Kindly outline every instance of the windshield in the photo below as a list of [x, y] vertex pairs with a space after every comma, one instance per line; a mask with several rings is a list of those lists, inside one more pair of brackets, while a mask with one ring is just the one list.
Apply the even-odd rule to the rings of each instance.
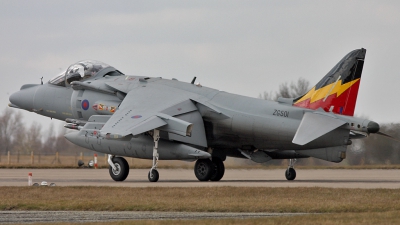
[[66, 84], [69, 84], [74, 81], [83, 81], [89, 78], [96, 76], [96, 74], [100, 71], [105, 68], [110, 67], [109, 65], [98, 61], [92, 60], [84, 60], [71, 65], [68, 69], [50, 80], [49, 83], [54, 85], [61, 86], [66, 86]]
[[49, 83], [52, 84], [59, 86], [65, 86], [65, 71], [61, 73], [55, 77], [50, 80]]
[[101, 70], [105, 68], [110, 66], [106, 64], [98, 61], [92, 60], [84, 60], [86, 61], [81, 61], [72, 65], [67, 69], [66, 74], [66, 80], [68, 84], [69, 84], [74, 81], [81, 81], [85, 80], [94, 76]]

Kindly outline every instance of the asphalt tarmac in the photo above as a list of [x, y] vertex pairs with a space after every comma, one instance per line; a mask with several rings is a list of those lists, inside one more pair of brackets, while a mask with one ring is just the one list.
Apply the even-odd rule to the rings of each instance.
[[149, 170], [143, 169], [131, 169], [128, 178], [122, 182], [116, 182], [111, 179], [108, 169], [0, 169], [0, 186], [28, 186], [28, 173], [32, 173], [33, 183], [40, 183], [45, 180], [48, 184], [54, 183], [58, 186], [104, 186], [127, 187], [200, 187], [223, 186], [250, 187], [319, 187], [342, 188], [400, 188], [400, 170], [381, 170], [377, 169], [359, 170], [331, 169], [325, 169], [309, 170], [297, 169], [297, 178], [293, 181], [287, 181], [284, 175], [285, 169], [275, 169], [271, 170], [263, 169], [227, 169], [224, 176], [220, 182], [201, 182], [196, 179], [193, 170], [183, 169], [159, 169], [160, 178], [158, 182], [154, 183], [149, 182], [147, 176]]
[[171, 219], [175, 220], [204, 219], [217, 219], [230, 218], [239, 219], [250, 218], [265, 217], [288, 216], [301, 215], [304, 213], [234, 213], [220, 212], [222, 213], [214, 212], [148, 212], [124, 211], [110, 212], [104, 211], [100, 212], [92, 211], [20, 211], [0, 211], [0, 224], [27, 223], [35, 223], [39, 222], [43, 223], [66, 222], [72, 223], [95, 222], [109, 222], [127, 220], [145, 220], [143, 219], [160, 220]]

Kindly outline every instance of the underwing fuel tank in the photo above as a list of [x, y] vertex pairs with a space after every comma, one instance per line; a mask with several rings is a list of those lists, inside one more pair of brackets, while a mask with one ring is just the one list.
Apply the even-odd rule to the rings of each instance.
[[[115, 155], [120, 155], [137, 158], [148, 159], [153, 159], [153, 147], [154, 143], [152, 137], [144, 135], [139, 135], [135, 137], [127, 137], [120, 139], [106, 139], [80, 135], [79, 132], [73, 132], [65, 134], [66, 139], [79, 146], [103, 153]], [[208, 158], [212, 157], [209, 153], [184, 144], [175, 142], [167, 141], [160, 139], [158, 145], [159, 160], [191, 160]]]

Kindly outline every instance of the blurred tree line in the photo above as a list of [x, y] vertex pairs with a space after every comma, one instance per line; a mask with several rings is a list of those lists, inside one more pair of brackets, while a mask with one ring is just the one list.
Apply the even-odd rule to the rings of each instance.
[[[368, 137], [361, 139], [352, 140], [353, 144], [347, 147], [347, 156], [344, 162], [350, 165], [379, 164], [400, 164], [400, 142], [391, 139], [380, 135], [372, 134]], [[289, 82], [281, 83], [277, 92], [264, 92], [258, 97], [267, 100], [276, 100], [280, 97], [289, 98], [295, 98], [301, 96], [311, 89], [310, 82], [300, 77], [296, 82], [287, 83]], [[380, 124], [380, 131], [390, 135], [400, 140], [400, 123], [388, 123], [386, 124]], [[331, 164], [328, 162], [313, 158], [312, 158], [298, 160], [300, 164], [314, 164], [312, 165]], [[278, 161], [273, 162], [268, 162], [267, 164], [280, 164], [283, 162], [276, 160]]]
[[59, 132], [55, 132], [55, 127], [51, 124], [49, 128], [45, 128], [48, 132], [42, 132], [43, 128], [41, 124], [34, 122], [28, 127], [24, 125], [21, 112], [7, 107], [0, 115], [0, 155], [6, 155], [9, 150], [11, 154], [24, 154], [29, 155], [33, 150], [35, 154], [48, 155], [52, 155], [59, 151], [59, 154], [74, 155], [81, 152], [89, 152], [90, 150], [74, 145], [64, 138], [64, 134], [68, 131], [63, 127], [61, 127]]

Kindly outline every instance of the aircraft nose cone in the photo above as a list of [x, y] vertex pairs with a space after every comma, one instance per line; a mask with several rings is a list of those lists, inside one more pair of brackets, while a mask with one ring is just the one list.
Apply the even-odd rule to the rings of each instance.
[[9, 98], [9, 100], [12, 104], [24, 109], [31, 111], [33, 108], [33, 101], [35, 93], [37, 89], [37, 87], [32, 87], [24, 89], [23, 89], [19, 91], [12, 94]]
[[371, 121], [370, 121], [367, 126], [367, 131], [370, 133], [377, 133], [379, 131], [380, 127], [378, 123]]

